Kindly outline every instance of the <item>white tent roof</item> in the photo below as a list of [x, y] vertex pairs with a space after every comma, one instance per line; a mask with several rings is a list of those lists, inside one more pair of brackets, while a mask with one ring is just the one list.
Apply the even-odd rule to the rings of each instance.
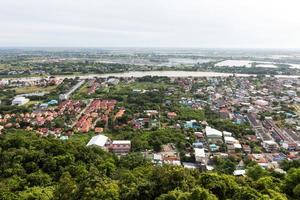
[[15, 97], [14, 100], [15, 101], [21, 101], [26, 100], [26, 98], [22, 96], [17, 96], [19, 97]]
[[213, 128], [212, 128], [208, 126], [206, 126], [205, 131], [207, 136], [210, 137], [208, 136], [213, 136], [222, 137], [222, 132]]
[[93, 136], [86, 146], [96, 145], [97, 146], [104, 147], [108, 139], [109, 138], [103, 135], [96, 135], [98, 136]]

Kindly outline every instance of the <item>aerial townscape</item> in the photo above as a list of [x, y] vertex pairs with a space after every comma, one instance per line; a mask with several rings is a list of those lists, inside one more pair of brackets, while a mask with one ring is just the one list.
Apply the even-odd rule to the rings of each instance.
[[300, 200], [300, 0], [290, 0], [137, 0], [0, 0], [0, 200]]
[[[91, 199], [95, 196], [99, 199], [168, 199], [172, 197], [194, 199], [298, 199], [300, 192], [299, 178], [300, 154], [300, 79], [295, 76], [285, 76], [261, 74], [218, 73], [194, 72], [192, 74], [174, 70], [150, 71], [145, 70], [126, 73], [82, 73], [65, 75], [44, 73], [27, 77], [19, 76], [3, 75], [0, 82], [1, 92], [0, 99], [1, 165], [1, 198], [6, 199], [22, 198], [29, 199], [42, 195], [41, 199]], [[52, 58], [48, 58], [48, 53], [44, 52], [45, 56], [36, 58], [33, 52], [16, 62], [40, 66], [40, 61], [53, 63]], [[3, 53], [2, 58], [3, 72], [17, 61]], [[62, 66], [77, 67], [77, 64], [69, 64], [69, 58], [62, 61], [56, 60], [56, 66]], [[32, 74], [36, 69], [27, 69], [27, 73]], [[90, 59], [81, 63], [93, 63]], [[17, 58], [20, 53], [12, 53]], [[105, 64], [108, 69], [111, 64]]]

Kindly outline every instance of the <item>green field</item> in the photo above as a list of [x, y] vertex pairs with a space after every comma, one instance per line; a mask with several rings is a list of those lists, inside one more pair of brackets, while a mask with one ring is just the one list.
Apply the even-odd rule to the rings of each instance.
[[16, 94], [32, 93], [37, 92], [51, 92], [55, 90], [56, 88], [56, 86], [41, 87], [35, 86], [29, 86], [27, 87], [22, 87], [14, 88], [15, 92], [16, 90]]

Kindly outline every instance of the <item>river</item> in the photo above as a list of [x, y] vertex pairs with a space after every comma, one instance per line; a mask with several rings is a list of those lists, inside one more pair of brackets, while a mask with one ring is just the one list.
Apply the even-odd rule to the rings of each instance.
[[[99, 77], [106, 78], [112, 76], [121, 78], [130, 77], [134, 77], [153, 76], [157, 76], [178, 77], [226, 77], [234, 75], [232, 74], [234, 73], [224, 73], [212, 72], [190, 71], [132, 71], [128, 72], [118, 73], [96, 74], [79, 75], [61, 76], [55, 76], [55, 77], [60, 79], [69, 78], [73, 78], [78, 77], [82, 79], [90, 79], [94, 77]], [[2, 80], [6, 80], [8, 79], [13, 80], [17, 79], [21, 81], [32, 81], [37, 80], [43, 78], [41, 77], [30, 77], [26, 78], [5, 78]], [[276, 75], [275, 77], [282, 78], [299, 78], [300, 76], [277, 75]], [[256, 76], [255, 74], [235, 74], [238, 77], [245, 77]]]

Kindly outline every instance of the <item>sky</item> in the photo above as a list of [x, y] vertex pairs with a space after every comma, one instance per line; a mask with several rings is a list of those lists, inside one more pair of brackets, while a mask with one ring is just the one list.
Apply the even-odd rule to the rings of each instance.
[[294, 0], [0, 0], [0, 47], [125, 47], [176, 47], [199, 48], [300, 48], [300, 0]]

